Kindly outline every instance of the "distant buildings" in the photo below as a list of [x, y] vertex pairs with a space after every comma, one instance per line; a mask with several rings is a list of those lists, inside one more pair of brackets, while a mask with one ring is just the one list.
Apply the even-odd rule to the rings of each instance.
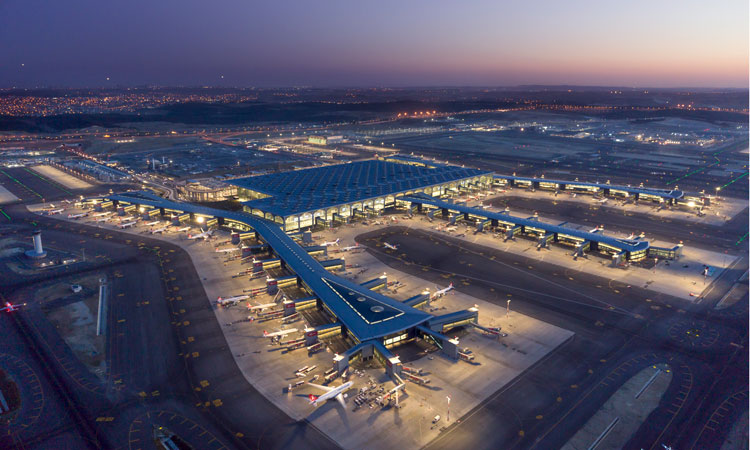
[[318, 145], [328, 145], [333, 144], [342, 143], [344, 140], [343, 136], [339, 135], [331, 136], [323, 136], [315, 135], [308, 137], [308, 143]]

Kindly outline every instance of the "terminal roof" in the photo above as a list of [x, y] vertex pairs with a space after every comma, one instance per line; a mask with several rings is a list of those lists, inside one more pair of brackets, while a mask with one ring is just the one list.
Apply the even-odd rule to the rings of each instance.
[[287, 216], [394, 194], [455, 181], [481, 175], [490, 175], [489, 171], [445, 165], [434, 165], [429, 167], [379, 160], [366, 160], [344, 164], [340, 164], [260, 176], [235, 179], [228, 182], [239, 187], [269, 195], [271, 197], [245, 202], [247, 206], [280, 216]]
[[186, 203], [174, 202], [143, 191], [106, 196], [111, 200], [163, 208], [172, 210], [222, 218], [243, 223], [253, 228], [287, 265], [328, 307], [347, 328], [361, 341], [382, 337], [404, 330], [426, 321], [433, 316], [420, 310], [408, 306], [387, 296], [377, 293], [329, 272], [314, 258], [275, 223], [245, 213], [227, 211]]

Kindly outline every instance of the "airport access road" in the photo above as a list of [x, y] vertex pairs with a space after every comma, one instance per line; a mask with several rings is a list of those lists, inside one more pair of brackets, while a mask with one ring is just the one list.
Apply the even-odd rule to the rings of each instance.
[[[511, 298], [511, 309], [575, 332], [575, 338], [508, 386], [500, 390], [432, 443], [429, 448], [559, 448], [590, 418], [616, 389], [642, 368], [658, 363], [668, 363], [675, 372], [674, 380], [659, 407], [651, 415], [648, 422], [661, 424], [659, 428], [641, 427], [628, 445], [633, 447], [656, 448], [659, 444], [678, 445], [690, 438], [691, 430], [703, 427], [702, 418], [693, 415], [695, 408], [711, 399], [727, 397], [732, 387], [715, 382], [717, 375], [742, 377], [742, 368], [734, 344], [742, 345], [747, 335], [747, 318], [733, 308], [719, 316], [709, 307], [720, 292], [711, 293], [704, 303], [694, 305], [672, 297], [605, 280], [582, 272], [567, 273], [565, 268], [465, 242], [439, 234], [400, 227], [392, 227], [360, 235], [357, 240], [382, 261], [394, 268], [440, 284], [450, 279], [461, 292], [505, 306], [506, 300]], [[748, 261], [744, 260], [730, 272], [736, 277], [746, 269]], [[396, 252], [383, 249], [383, 241], [400, 245]]]

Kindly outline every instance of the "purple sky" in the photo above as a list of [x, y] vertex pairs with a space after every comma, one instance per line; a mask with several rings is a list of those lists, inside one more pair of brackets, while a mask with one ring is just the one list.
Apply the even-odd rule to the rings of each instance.
[[324, 86], [374, 86], [565, 84], [665, 87], [748, 87], [748, 0], [695, 1], [652, 0], [606, 1], [392, 0], [370, 1], [334, 0], [211, 0], [7, 0], [0, 2], [0, 86], [106, 86], [148, 84], [179, 85], [280, 86], [301, 85]]

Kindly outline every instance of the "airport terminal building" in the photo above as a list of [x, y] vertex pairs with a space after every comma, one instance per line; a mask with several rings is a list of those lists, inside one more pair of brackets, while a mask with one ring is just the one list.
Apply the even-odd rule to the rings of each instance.
[[[513, 216], [507, 212], [494, 212], [456, 202], [450, 199], [460, 195], [489, 190], [498, 182], [491, 171], [442, 164], [406, 156], [392, 156], [383, 158], [232, 180], [243, 203], [244, 211], [230, 211], [168, 200], [147, 192], [134, 192], [110, 195], [88, 201], [96, 209], [115, 208], [119, 215], [140, 214], [143, 219], [166, 218], [176, 225], [189, 222], [208, 227], [221, 226], [232, 230], [239, 244], [245, 239], [258, 245], [241, 245], [242, 257], [252, 257], [253, 270], [273, 274], [266, 279], [269, 292], [286, 287], [302, 294], [284, 301], [279, 317], [313, 308], [326, 313], [327, 322], [305, 330], [305, 337], [293, 345], [309, 345], [324, 337], [339, 335], [346, 337], [351, 346], [334, 359], [335, 367], [342, 372], [357, 357], [377, 357], [388, 370], [400, 372], [400, 361], [389, 351], [392, 347], [418, 339], [432, 342], [453, 358], [463, 357], [456, 339], [444, 334], [455, 327], [474, 326], [479, 328], [476, 308], [436, 316], [418, 308], [430, 302], [429, 292], [400, 302], [376, 291], [387, 281], [378, 279], [359, 284], [333, 273], [346, 267], [343, 259], [319, 259], [327, 254], [324, 247], [312, 245], [301, 232], [316, 226], [329, 226], [359, 217], [364, 218], [379, 215], [385, 209], [397, 207], [412, 213], [423, 212], [433, 219], [437, 213], [453, 223], [462, 222], [476, 227], [478, 233], [489, 227], [511, 239], [517, 235], [535, 239], [541, 247], [553, 242], [575, 248], [575, 255], [581, 255], [589, 250], [609, 255], [616, 263], [641, 260], [656, 251], [659, 257], [676, 257], [681, 248], [665, 249], [654, 248], [644, 239], [620, 239], [607, 236], [599, 230], [585, 231], [558, 224], [545, 223], [534, 217], [526, 218]], [[268, 256], [256, 259], [254, 251], [259, 250]]]
[[493, 172], [448, 165], [432, 164], [420, 159], [404, 157], [391, 157], [382, 159], [369, 160], [231, 180], [227, 182], [236, 185], [246, 212], [281, 225], [285, 231], [294, 231], [317, 225], [331, 225], [337, 222], [344, 222], [353, 217], [365, 217], [376, 214], [387, 208], [396, 206], [399, 197], [418, 193], [436, 197], [453, 196], [463, 192], [487, 188], [493, 183]]

